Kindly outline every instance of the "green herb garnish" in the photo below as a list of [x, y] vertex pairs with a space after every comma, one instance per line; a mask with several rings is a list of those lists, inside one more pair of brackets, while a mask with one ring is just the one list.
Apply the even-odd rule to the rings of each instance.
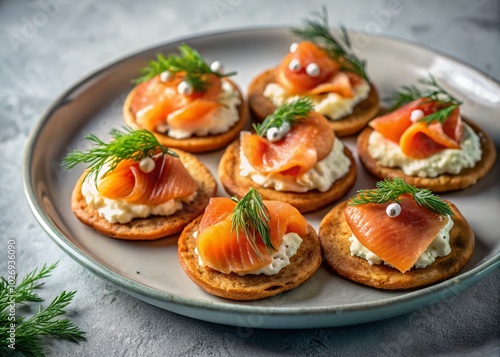
[[[57, 319], [58, 316], [65, 314], [65, 307], [69, 305], [77, 291], [68, 292], [64, 291], [51, 302], [45, 309], [41, 305], [31, 317], [19, 317], [20, 310], [13, 315], [11, 310], [14, 305], [25, 305], [29, 302], [40, 302], [44, 300], [33, 291], [45, 285], [40, 280], [50, 276], [57, 263], [49, 266], [44, 264], [41, 269], [36, 269], [26, 275], [20, 283], [15, 286], [3, 276], [0, 283], [0, 341], [0, 355], [8, 355], [13, 352], [17, 352], [27, 356], [43, 356], [43, 346], [41, 338], [51, 337], [64, 339], [75, 342], [85, 341], [85, 333], [67, 319]], [[11, 324], [15, 314], [15, 341], [9, 340], [12, 331]]]
[[417, 120], [420, 122], [424, 122], [428, 124], [432, 122], [439, 122], [442, 124], [446, 121], [454, 109], [458, 108], [463, 103], [454, 97], [441, 86], [437, 82], [435, 78], [430, 74], [428, 79], [421, 79], [417, 81], [425, 87], [421, 89], [414, 85], [408, 86], [402, 86], [401, 89], [396, 92], [393, 99], [395, 102], [389, 111], [392, 111], [414, 100], [422, 98], [427, 98], [429, 102], [436, 102], [442, 108], [435, 112]]
[[259, 124], [253, 124], [253, 127], [257, 134], [262, 137], [266, 135], [267, 130], [274, 127], [276, 128], [280, 128], [284, 122], [288, 122], [291, 126], [307, 117], [314, 107], [311, 99], [307, 97], [302, 97], [292, 102], [287, 102], [279, 106], [271, 115], [267, 116], [263, 122]]
[[113, 139], [110, 143], [106, 143], [91, 133], [84, 137], [94, 143], [94, 147], [86, 152], [76, 150], [65, 157], [62, 164], [69, 170], [80, 163], [89, 163], [89, 169], [87, 173], [94, 176], [94, 181], [97, 183], [99, 177], [100, 171], [105, 165], [109, 166], [108, 170], [102, 174], [104, 175], [109, 172], [113, 171], [120, 162], [127, 159], [137, 162], [146, 157], [150, 157], [158, 153], [167, 154], [178, 157], [176, 153], [160, 144], [154, 135], [150, 132], [144, 129], [134, 130], [128, 127], [124, 127], [124, 132], [114, 129], [109, 132]]
[[400, 178], [395, 178], [392, 180], [385, 179], [387, 180], [377, 182], [376, 189], [360, 190], [358, 192], [349, 202], [350, 205], [358, 205], [372, 203], [380, 204], [392, 201], [397, 201], [400, 195], [405, 194], [411, 194], [418, 205], [422, 206], [440, 215], [452, 215], [454, 214], [449, 205], [438, 196], [433, 194], [429, 189], [420, 189], [410, 185]]
[[356, 74], [364, 79], [368, 79], [365, 68], [366, 64], [363, 60], [359, 59], [353, 51], [347, 30], [344, 26], [340, 26], [341, 32], [339, 39], [330, 31], [326, 7], [322, 7], [322, 13], [313, 12], [315, 18], [311, 19], [305, 19], [303, 28], [293, 28], [292, 32], [304, 40], [314, 43], [322, 48], [328, 55], [339, 63], [342, 70], [348, 71]]
[[268, 252], [277, 250], [273, 246], [271, 240], [269, 223], [270, 217], [269, 211], [263, 202], [261, 194], [253, 188], [250, 188], [247, 194], [239, 201], [235, 197], [231, 198], [238, 203], [232, 213], [231, 219], [232, 223], [231, 231], [236, 231], [236, 235], [239, 242], [241, 232], [259, 258], [261, 258], [261, 255], [257, 245], [257, 239], [260, 237], [264, 243]]
[[194, 91], [204, 91], [208, 84], [207, 79], [208, 81], [207, 75], [211, 74], [220, 77], [228, 77], [236, 74], [236, 72], [232, 72], [224, 74], [218, 72], [212, 71], [210, 67], [196, 50], [185, 44], [181, 44], [178, 48], [180, 55], [174, 54], [166, 57], [162, 54], [157, 54], [157, 61], [151, 61], [146, 67], [141, 70], [141, 77], [137, 78], [134, 83], [140, 83], [148, 80], [166, 71], [175, 74], [179, 72], [185, 72], [185, 79], [192, 87]]

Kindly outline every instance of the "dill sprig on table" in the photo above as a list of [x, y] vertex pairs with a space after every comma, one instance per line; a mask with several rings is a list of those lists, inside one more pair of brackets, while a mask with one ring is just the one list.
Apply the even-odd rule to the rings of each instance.
[[428, 79], [421, 79], [417, 81], [425, 88], [421, 89], [415, 85], [406, 85], [401, 87], [393, 96], [394, 103], [390, 110], [390, 112], [414, 100], [422, 98], [427, 98], [429, 102], [437, 102], [442, 108], [431, 114], [417, 120], [428, 124], [434, 122], [438, 122], [442, 124], [446, 121], [454, 109], [458, 108], [462, 103], [442, 87], [436, 80], [434, 76], [430, 75]]
[[141, 70], [141, 76], [133, 82], [137, 84], [148, 80], [166, 71], [175, 74], [179, 72], [183, 72], [185, 76], [185, 80], [191, 85], [194, 91], [204, 91], [208, 85], [207, 78], [208, 73], [220, 77], [227, 77], [235, 75], [237, 72], [224, 73], [214, 72], [202, 57], [197, 51], [186, 44], [181, 44], [178, 48], [180, 55], [172, 54], [166, 57], [162, 54], [158, 54], [156, 61], [151, 61], [146, 67]]
[[266, 135], [267, 130], [274, 127], [276, 128], [280, 128], [284, 122], [288, 122], [291, 128], [295, 123], [299, 122], [308, 116], [310, 112], [314, 109], [313, 103], [311, 99], [307, 97], [302, 97], [292, 102], [287, 102], [279, 106], [271, 115], [267, 116], [263, 122], [259, 124], [253, 124], [253, 127], [258, 135], [262, 137]]
[[238, 201], [235, 197], [231, 198], [238, 203], [237, 204], [232, 213], [231, 218], [232, 224], [231, 231], [236, 231], [236, 235], [239, 242], [241, 232], [259, 258], [261, 258], [261, 255], [257, 245], [258, 236], [264, 243], [269, 253], [272, 250], [276, 250], [271, 241], [269, 221], [270, 217], [269, 211], [263, 202], [261, 194], [253, 188], [250, 188], [247, 194]]
[[377, 182], [376, 189], [359, 190], [357, 194], [349, 201], [349, 205], [358, 205], [371, 203], [380, 204], [392, 201], [397, 201], [400, 195], [404, 194], [408, 194], [412, 195], [418, 205], [422, 206], [440, 215], [453, 215], [453, 212], [448, 204], [438, 196], [433, 194], [429, 189], [420, 189], [408, 184], [401, 178], [395, 178], [392, 180], [386, 180]]
[[41, 269], [36, 269], [27, 274], [17, 286], [13, 286], [6, 278], [2, 277], [0, 284], [0, 340], [4, 343], [0, 344], [0, 355], [8, 354], [15, 351], [25, 356], [44, 356], [42, 338], [52, 337], [64, 339], [75, 342], [85, 341], [84, 332], [67, 319], [58, 319], [57, 317], [65, 314], [65, 307], [71, 303], [76, 291], [68, 292], [64, 291], [58, 296], [45, 308], [39, 306], [35, 313], [30, 317], [20, 317], [17, 311], [15, 315], [15, 350], [8, 347], [8, 343], [10, 324], [14, 322], [9, 319], [9, 311], [12, 307], [12, 303], [25, 305], [29, 302], [40, 302], [44, 300], [33, 291], [45, 285], [39, 280], [49, 277], [57, 265], [57, 263], [48, 266], [44, 264]]
[[128, 127], [124, 127], [124, 132], [117, 129], [113, 129], [109, 132], [113, 139], [110, 143], [106, 143], [93, 134], [89, 134], [85, 138], [91, 141], [95, 146], [86, 152], [76, 150], [65, 157], [62, 164], [69, 170], [78, 164], [83, 163], [89, 163], [87, 175], [94, 175], [94, 181], [97, 182], [99, 177], [100, 171], [105, 165], [108, 165], [108, 169], [103, 175], [114, 170], [121, 161], [128, 159], [137, 162], [146, 157], [150, 157], [159, 152], [177, 157], [178, 155], [173, 151], [161, 145], [152, 133], [144, 129], [134, 130]]
[[344, 26], [340, 26], [341, 34], [338, 38], [332, 33], [330, 29], [326, 7], [322, 7], [322, 13], [313, 12], [314, 19], [304, 19], [304, 24], [302, 28], [293, 28], [292, 32], [297, 35], [302, 39], [306, 41], [312, 42], [324, 49], [328, 55], [339, 63], [342, 70], [348, 71], [356, 74], [364, 79], [368, 79], [365, 69], [366, 65], [365, 61], [360, 59], [353, 51], [347, 30]]

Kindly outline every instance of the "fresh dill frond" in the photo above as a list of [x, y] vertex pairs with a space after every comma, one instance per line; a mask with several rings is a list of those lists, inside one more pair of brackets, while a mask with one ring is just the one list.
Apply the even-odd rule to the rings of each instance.
[[113, 140], [107, 144], [92, 133], [84, 137], [93, 143], [94, 147], [86, 152], [76, 150], [65, 157], [62, 164], [69, 170], [78, 164], [83, 163], [89, 164], [87, 174], [94, 176], [94, 181], [97, 182], [99, 177], [100, 171], [106, 164], [109, 167], [107, 171], [100, 174], [105, 174], [114, 170], [119, 163], [124, 160], [131, 160], [137, 162], [146, 157], [151, 157], [159, 152], [177, 157], [176, 153], [160, 144], [154, 135], [146, 129], [141, 129], [135, 130], [129, 127], [123, 127], [124, 131], [113, 129], [109, 132]]
[[347, 30], [344, 26], [340, 27], [341, 33], [338, 37], [334, 35], [330, 29], [326, 7], [322, 7], [322, 13], [313, 12], [314, 18], [304, 20], [304, 24], [302, 28], [293, 28], [292, 32], [304, 40], [314, 43], [324, 49], [328, 55], [339, 63], [342, 70], [354, 73], [366, 80], [368, 79], [365, 69], [366, 65], [365, 61], [360, 59], [353, 51]]
[[[44, 301], [36, 294], [32, 292], [45, 284], [37, 281], [49, 277], [57, 265], [57, 263], [48, 266], [45, 263], [40, 269], [36, 269], [27, 274], [17, 286], [15, 290], [9, 292], [9, 285], [7, 280], [3, 278], [0, 283], [0, 304], [6, 303], [7, 296], [18, 304], [26, 301], [33, 302], [39, 302]], [[17, 282], [17, 275], [16, 280]]]
[[271, 241], [269, 221], [270, 217], [269, 211], [263, 202], [261, 194], [253, 188], [250, 188], [248, 192], [243, 198], [238, 201], [235, 197], [231, 198], [237, 202], [237, 204], [232, 213], [231, 218], [232, 224], [231, 231], [236, 231], [236, 235], [239, 243], [240, 233], [242, 233], [258, 257], [261, 258], [261, 255], [257, 245], [257, 239], [261, 238], [264, 243], [268, 252], [272, 250], [276, 250]]
[[421, 90], [417, 86], [413, 85], [405, 85], [400, 87], [400, 89], [395, 92], [393, 96], [390, 100], [394, 102], [389, 111], [393, 111], [410, 102], [417, 99], [422, 98], [425, 96]]
[[[11, 315], [12, 303], [25, 305], [31, 302], [42, 302], [43, 300], [34, 290], [39, 289], [44, 283], [39, 280], [49, 277], [57, 265], [56, 263], [49, 266], [44, 264], [41, 269], [36, 269], [27, 274], [20, 283], [15, 286], [5, 278], [1, 277], [0, 288], [0, 339], [4, 342], [0, 347], [0, 355], [15, 351], [27, 356], [44, 356], [43, 349], [43, 338], [51, 337], [64, 339], [75, 342], [85, 341], [84, 332], [67, 319], [61, 319], [57, 317], [65, 314], [65, 309], [71, 302], [77, 291], [68, 292], [64, 291], [58, 296], [45, 308], [40, 305], [31, 317], [20, 317], [18, 313]], [[11, 323], [15, 323], [15, 340], [12, 344], [15, 350], [8, 347], [9, 343]], [[13, 322], [11, 316], [15, 317]]]
[[392, 111], [416, 99], [425, 98], [430, 102], [436, 102], [440, 108], [433, 113], [417, 120], [420, 122], [424, 122], [428, 124], [432, 122], [440, 122], [442, 125], [449, 117], [454, 109], [458, 108], [462, 103], [447, 91], [436, 81], [435, 77], [430, 74], [428, 79], [418, 79], [418, 83], [422, 85], [422, 89], [415, 85], [403, 86], [394, 94], [393, 99], [394, 103], [389, 111]]
[[179, 72], [184, 72], [185, 79], [192, 87], [194, 91], [204, 91], [208, 85], [207, 78], [209, 74], [219, 77], [227, 77], [235, 75], [236, 71], [225, 74], [213, 71], [199, 53], [198, 51], [183, 43], [178, 48], [181, 55], [173, 54], [167, 57], [162, 54], [158, 54], [156, 61], [152, 61], [144, 68], [140, 72], [142, 75], [133, 82], [137, 84], [148, 80], [166, 71], [175, 74]]
[[312, 100], [307, 97], [302, 97], [292, 102], [287, 102], [277, 107], [277, 108], [271, 115], [267, 116], [263, 122], [259, 124], [253, 124], [253, 127], [257, 134], [262, 137], [266, 135], [267, 130], [274, 127], [276, 128], [280, 128], [284, 122], [288, 122], [291, 128], [296, 123], [306, 118], [314, 108]]
[[358, 205], [371, 203], [380, 204], [392, 201], [397, 201], [400, 195], [404, 194], [408, 194], [412, 195], [418, 205], [422, 206], [440, 215], [453, 215], [453, 212], [448, 204], [438, 196], [433, 194], [429, 189], [420, 189], [408, 184], [401, 178], [395, 178], [392, 180], [385, 179], [387, 180], [377, 182], [376, 189], [361, 190], [349, 201], [349, 205]]
[[441, 109], [436, 111], [436, 112], [430, 114], [419, 119], [418, 122], [424, 122], [427, 124], [429, 124], [433, 122], [438, 122], [442, 124], [444, 124], [451, 114], [457, 107], [458, 109], [458, 105], [452, 104]]

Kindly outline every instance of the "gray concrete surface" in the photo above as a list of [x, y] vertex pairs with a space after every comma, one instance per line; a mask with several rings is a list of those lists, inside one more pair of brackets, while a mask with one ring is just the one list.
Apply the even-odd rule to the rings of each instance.
[[[61, 261], [41, 293], [49, 300], [62, 290], [79, 290], [67, 314], [87, 333], [87, 341], [79, 344], [57, 341], [48, 343], [47, 350], [49, 356], [279, 356], [283, 355], [342, 356], [374, 355], [379, 356], [500, 356], [499, 336], [500, 306], [500, 270], [496, 271], [477, 284], [457, 296], [405, 315], [373, 323], [348, 327], [299, 331], [244, 329], [199, 321], [162, 310], [131, 297], [93, 275], [62, 252], [42, 230], [31, 213], [24, 197], [21, 176], [22, 152], [30, 131], [43, 111], [62, 91], [93, 70], [135, 51], [184, 35], [254, 26], [296, 25], [304, 16], [326, 4], [329, 9], [331, 23], [343, 23], [349, 28], [385, 34], [427, 45], [471, 64], [498, 80], [500, 76], [500, 3], [494, 0], [458, 1], [396, 1], [401, 11], [396, 15], [382, 17], [383, 10], [394, 5], [395, 1], [263, 1], [235, 0], [183, 1], [43, 0], [37, 1], [3, 0], [0, 4], [0, 175], [2, 187], [0, 191], [0, 263], [5, 261], [6, 240], [17, 239], [17, 267], [20, 275], [45, 262]], [[5, 275], [6, 265], [1, 263], [0, 274]]]

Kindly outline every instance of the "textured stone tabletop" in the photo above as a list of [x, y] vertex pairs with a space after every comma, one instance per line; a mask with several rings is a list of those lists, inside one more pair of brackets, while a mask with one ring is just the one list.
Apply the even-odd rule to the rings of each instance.
[[0, 0], [0, 148], [1, 152], [0, 173], [2, 188], [0, 192], [0, 272], [3, 277], [7, 268], [5, 262], [7, 241], [14, 238], [17, 243], [16, 265], [20, 275], [47, 262], [59, 261], [59, 265], [40, 293], [48, 300], [63, 290], [78, 290], [67, 315], [87, 333], [87, 341], [79, 344], [61, 341], [50, 341], [46, 350], [50, 356], [188, 356], [200, 355], [221, 356], [287, 355], [336, 356], [384, 355], [429, 356], [500, 356], [500, 269], [458, 295], [408, 314], [367, 324], [337, 328], [298, 330], [262, 330], [220, 325], [188, 318], [153, 306], [129, 296], [92, 274], [69, 257], [52, 242], [31, 214], [23, 192], [21, 169], [25, 144], [29, 134], [43, 111], [66, 89], [85, 75], [128, 54], [183, 36], [215, 31], [260, 26], [296, 25], [311, 12], [327, 4], [332, 25], [342, 23], [350, 29], [392, 36], [428, 46], [472, 65], [495, 79], [500, 80], [500, 3], [494, 0], [426, 1], [407, 0], [367, 1], [276, 1], [224, 0], [193, 1], [149, 0], [144, 1]]

